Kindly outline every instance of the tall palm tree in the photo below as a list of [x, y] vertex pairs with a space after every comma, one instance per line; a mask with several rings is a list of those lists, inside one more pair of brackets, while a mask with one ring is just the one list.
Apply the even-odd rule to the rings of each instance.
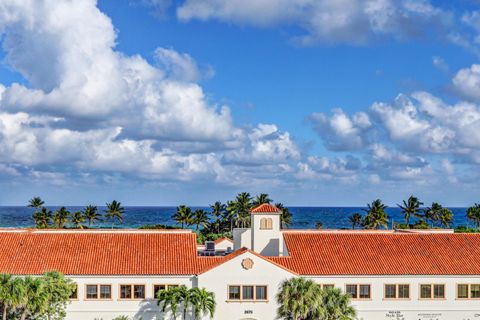
[[68, 221], [70, 214], [70, 213], [65, 207], [61, 207], [60, 209], [54, 211], [53, 217], [53, 221], [57, 228], [62, 229]]
[[92, 223], [94, 223], [100, 221], [101, 221], [101, 214], [98, 213], [98, 210], [96, 206], [92, 205], [87, 205], [83, 211], [83, 215], [88, 222], [89, 229], [91, 227]]
[[44, 205], [44, 201], [39, 197], [35, 197], [29, 200], [28, 208], [29, 207], [33, 208], [37, 210], [43, 206]]
[[192, 221], [195, 226], [196, 224], [196, 230], [198, 231], [200, 225], [204, 227], [204, 228], [208, 225], [209, 221], [208, 213], [204, 210], [202, 209], [198, 209], [194, 211]]
[[193, 214], [190, 207], [188, 207], [184, 205], [181, 205], [177, 207], [177, 211], [176, 212], [172, 217], [172, 219], [182, 226], [183, 230], [186, 224], [188, 226], [192, 224], [193, 218]]
[[212, 319], [214, 316], [216, 305], [215, 298], [215, 294], [206, 290], [205, 288], [190, 288], [191, 301], [194, 315], [195, 319], [202, 319], [204, 315], [209, 315]]
[[449, 228], [451, 224], [453, 221], [453, 215], [452, 211], [447, 208], [443, 208], [440, 210], [439, 217], [439, 222], [442, 227]]
[[378, 229], [382, 226], [386, 228], [388, 225], [388, 216], [385, 211], [386, 205], [383, 204], [380, 199], [375, 199], [372, 203], [367, 205], [368, 209], [362, 209], [367, 213], [363, 221], [364, 227], [368, 229]]
[[44, 229], [49, 227], [52, 222], [53, 215], [51, 210], [49, 210], [44, 207], [42, 207], [40, 211], [34, 213], [33, 216], [35, 223], [37, 228]]
[[[322, 294], [320, 286], [313, 281], [301, 277], [297, 277], [285, 280], [281, 283], [279, 292], [277, 295], [277, 303], [279, 306], [277, 313], [278, 317], [283, 319], [302, 320], [307, 319], [314, 313], [321, 313], [321, 298]], [[318, 319], [322, 317], [314, 317]]]
[[432, 225], [434, 225], [440, 220], [441, 210], [444, 208], [439, 203], [433, 202], [431, 206], [431, 207], [425, 209], [424, 211], [424, 215], [427, 220], [431, 222]]
[[10, 275], [6, 274], [0, 274], [0, 306], [2, 310], [2, 319], [6, 320], [8, 315], [9, 311], [15, 309], [21, 301], [23, 294], [23, 286], [19, 285], [18, 278], [14, 278]]
[[472, 221], [477, 229], [480, 228], [480, 204], [476, 203], [475, 204], [467, 209], [467, 218]]
[[361, 214], [359, 213], [353, 213], [348, 219], [352, 225], [352, 229], [355, 229], [356, 227], [361, 225], [363, 219]]
[[217, 231], [217, 234], [220, 233], [220, 227], [222, 220], [226, 213], [226, 205], [221, 203], [220, 201], [216, 201], [215, 203], [210, 206], [212, 216], [215, 218], [214, 225]]
[[421, 217], [421, 211], [420, 209], [423, 204], [424, 203], [420, 202], [418, 198], [413, 196], [410, 196], [407, 201], [403, 200], [403, 205], [397, 204], [398, 207], [402, 209], [401, 213], [404, 215], [405, 221], [406, 224], [409, 225], [410, 218], [413, 216], [416, 217]]
[[286, 207], [281, 203], [277, 203], [276, 202], [275, 207], [282, 211], [281, 212], [280, 218], [281, 226], [282, 228], [286, 228], [291, 225], [292, 221], [292, 215], [288, 208]]
[[106, 219], [111, 219], [111, 228], [113, 229], [115, 223], [115, 219], [117, 219], [119, 223], [123, 223], [123, 214], [125, 210], [121, 205], [121, 203], [116, 201], [117, 200], [114, 200], [110, 203], [106, 203], [107, 209], [105, 215]]
[[268, 204], [272, 202], [272, 199], [270, 199], [268, 194], [264, 193], [262, 193], [256, 196], [254, 201], [253, 202], [253, 206], [257, 206], [261, 204]]
[[83, 229], [83, 223], [85, 220], [85, 218], [81, 211], [75, 211], [72, 216], [71, 219], [71, 221], [75, 228]]
[[243, 193], [239, 193], [233, 203], [234, 203], [234, 207], [236, 212], [237, 226], [242, 226], [243, 228], [251, 226], [250, 225], [250, 210], [252, 207], [252, 199], [249, 193], [247, 192], [241, 192]]
[[342, 293], [341, 289], [335, 288], [330, 289], [322, 290], [322, 301], [321, 305], [323, 314], [322, 320], [352, 320], [356, 319], [356, 311], [351, 305], [351, 299], [350, 295]]

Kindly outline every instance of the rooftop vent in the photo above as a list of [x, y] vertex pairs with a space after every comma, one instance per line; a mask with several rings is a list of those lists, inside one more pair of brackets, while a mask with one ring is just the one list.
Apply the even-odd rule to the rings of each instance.
[[215, 242], [213, 241], [206, 241], [205, 244], [205, 251], [210, 252], [215, 252]]

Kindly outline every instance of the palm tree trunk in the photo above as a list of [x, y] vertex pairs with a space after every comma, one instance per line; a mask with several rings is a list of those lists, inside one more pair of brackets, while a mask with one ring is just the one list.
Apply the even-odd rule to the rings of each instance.
[[2, 319], [5, 320], [7, 319], [7, 308], [4, 304], [3, 309], [3, 314]]
[[27, 315], [27, 311], [25, 310], [21, 315], [21, 320], [25, 320]]

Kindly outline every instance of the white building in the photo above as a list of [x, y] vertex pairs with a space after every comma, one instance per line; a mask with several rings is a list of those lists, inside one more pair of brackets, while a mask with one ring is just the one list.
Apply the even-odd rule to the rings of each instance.
[[[77, 296], [69, 303], [67, 320], [111, 319], [119, 315], [126, 315], [143, 320], [171, 318], [160, 313], [153, 297], [155, 291], [166, 286], [183, 284], [189, 287], [204, 287], [215, 293], [217, 305], [215, 319], [252, 320], [268, 320], [276, 318], [276, 296], [280, 282], [291, 277], [300, 276], [312, 279], [324, 286], [334, 286], [351, 293], [360, 320], [457, 320], [480, 319], [480, 234], [455, 234], [448, 232], [338, 231], [281, 230], [279, 212], [272, 205], [263, 205], [252, 210], [252, 229], [235, 229], [233, 243], [233, 253], [217, 256], [203, 256], [198, 253], [206, 248], [197, 247], [195, 234], [189, 231], [101, 230], [44, 230], [6, 229], [0, 230], [0, 272], [21, 275], [38, 275], [50, 270], [59, 270], [78, 284]], [[231, 242], [223, 240], [222, 249], [226, 251]]]

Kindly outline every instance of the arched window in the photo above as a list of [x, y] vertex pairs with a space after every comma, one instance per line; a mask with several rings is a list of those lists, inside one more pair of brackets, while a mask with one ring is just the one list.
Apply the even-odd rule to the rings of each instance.
[[260, 229], [271, 230], [273, 227], [273, 222], [271, 218], [261, 218], [260, 223]]
[[266, 224], [266, 229], [270, 229], [269, 230], [273, 229], [273, 222], [271, 218], [268, 218]]
[[260, 229], [267, 229], [267, 219], [265, 218], [261, 218], [260, 223]]

